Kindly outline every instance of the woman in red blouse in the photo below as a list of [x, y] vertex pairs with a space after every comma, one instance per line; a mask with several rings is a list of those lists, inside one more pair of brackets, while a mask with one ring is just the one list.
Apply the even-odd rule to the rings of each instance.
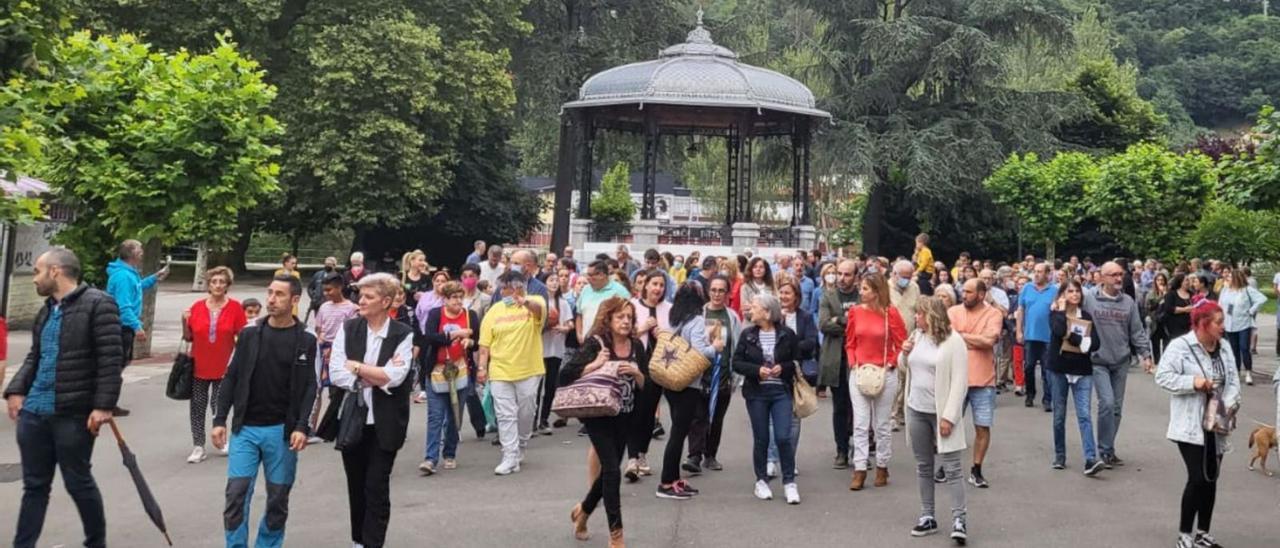
[[[889, 461], [892, 455], [892, 435], [890, 420], [893, 403], [899, 388], [896, 372], [897, 358], [906, 337], [905, 324], [898, 311], [890, 303], [889, 289], [883, 276], [877, 273], [868, 273], [861, 278], [860, 303], [848, 310], [845, 345], [851, 375], [849, 384], [854, 412], [854, 470], [850, 490], [861, 490], [866, 480], [869, 449], [868, 430], [871, 420], [875, 419], [876, 467], [876, 487], [887, 485]], [[861, 393], [857, 386], [854, 368], [867, 364], [890, 369], [885, 372], [883, 390], [876, 397], [869, 397]]]
[[205, 409], [216, 405], [220, 382], [225, 373], [235, 346], [237, 335], [246, 324], [246, 316], [240, 303], [227, 295], [234, 279], [231, 269], [220, 266], [208, 270], [204, 275], [208, 296], [195, 302], [184, 314], [184, 339], [191, 342], [190, 354], [194, 361], [192, 396], [189, 402], [190, 422], [194, 448], [187, 461], [191, 463], [198, 463], [208, 458], [204, 447], [205, 433]]

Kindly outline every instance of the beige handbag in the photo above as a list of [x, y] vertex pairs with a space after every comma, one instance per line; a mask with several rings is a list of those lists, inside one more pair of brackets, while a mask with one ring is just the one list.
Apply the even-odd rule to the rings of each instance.
[[818, 411], [818, 399], [815, 391], [802, 374], [797, 371], [793, 386], [793, 413], [798, 417], [802, 419], [812, 415]]
[[869, 398], [876, 398], [883, 392], [888, 365], [887, 360], [887, 354], [889, 346], [889, 312], [886, 308], [885, 313], [884, 344], [884, 356], [882, 360], [883, 365], [867, 364], [858, 365], [855, 371], [855, 384], [862, 395]]
[[695, 349], [688, 341], [670, 331], [658, 331], [654, 338], [654, 346], [649, 365], [650, 378], [661, 387], [674, 391], [684, 390], [710, 366], [709, 360]]

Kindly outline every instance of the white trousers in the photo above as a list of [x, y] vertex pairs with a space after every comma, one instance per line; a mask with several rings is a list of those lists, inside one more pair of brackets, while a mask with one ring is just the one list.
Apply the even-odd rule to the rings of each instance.
[[490, 381], [490, 389], [493, 399], [495, 415], [503, 460], [518, 460], [524, 447], [531, 437], [536, 413], [538, 388], [544, 375], [537, 375], [518, 381]]
[[876, 444], [876, 463], [878, 467], [888, 467], [892, 453], [892, 432], [890, 420], [893, 407], [899, 388], [897, 371], [886, 371], [884, 387], [880, 395], [875, 398], [867, 398], [857, 389], [855, 372], [850, 370], [849, 384], [854, 416], [854, 470], [868, 470], [869, 445], [868, 432], [873, 420]]

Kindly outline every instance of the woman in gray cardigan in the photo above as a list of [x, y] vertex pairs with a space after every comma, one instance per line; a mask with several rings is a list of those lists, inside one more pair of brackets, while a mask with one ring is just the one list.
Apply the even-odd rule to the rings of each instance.
[[952, 499], [952, 539], [961, 545], [967, 541], [967, 515], [962, 468], [962, 455], [967, 446], [962, 424], [964, 404], [968, 386], [967, 347], [962, 337], [952, 329], [943, 300], [937, 297], [920, 297], [914, 309], [917, 330], [904, 342], [898, 365], [906, 370], [905, 406], [907, 410], [906, 437], [916, 459], [922, 514], [911, 533], [913, 537], [935, 534], [939, 528], [935, 516], [934, 481], [935, 455], [940, 456]]
[[1224, 425], [1211, 431], [1205, 429], [1204, 416], [1207, 403], [1212, 399], [1218, 400], [1219, 412], [1216, 417], [1223, 422], [1233, 418], [1240, 401], [1240, 386], [1232, 352], [1224, 347], [1222, 340], [1225, 331], [1223, 311], [1216, 302], [1203, 300], [1193, 306], [1191, 313], [1192, 331], [1171, 341], [1162, 356], [1155, 375], [1156, 383], [1170, 393], [1170, 416], [1167, 437], [1177, 445], [1188, 471], [1188, 478], [1182, 495], [1179, 534], [1176, 546], [1182, 548], [1219, 546], [1209, 534], [1216, 494], [1216, 484], [1225, 447], [1226, 435], [1230, 428]]

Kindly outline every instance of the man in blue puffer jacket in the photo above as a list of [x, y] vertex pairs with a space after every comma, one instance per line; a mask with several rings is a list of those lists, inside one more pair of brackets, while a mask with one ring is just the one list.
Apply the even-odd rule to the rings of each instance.
[[[120, 244], [117, 259], [108, 264], [107, 269], [108, 276], [107, 291], [116, 301], [119, 310], [122, 327], [121, 331], [124, 365], [128, 365], [133, 356], [134, 340], [144, 341], [147, 336], [141, 320], [143, 292], [153, 289], [158, 281], [164, 280], [169, 273], [168, 266], [154, 274], [143, 278], [139, 272], [145, 252], [140, 241], [129, 239]], [[117, 407], [114, 411], [114, 416], [128, 416], [129, 410]]]

